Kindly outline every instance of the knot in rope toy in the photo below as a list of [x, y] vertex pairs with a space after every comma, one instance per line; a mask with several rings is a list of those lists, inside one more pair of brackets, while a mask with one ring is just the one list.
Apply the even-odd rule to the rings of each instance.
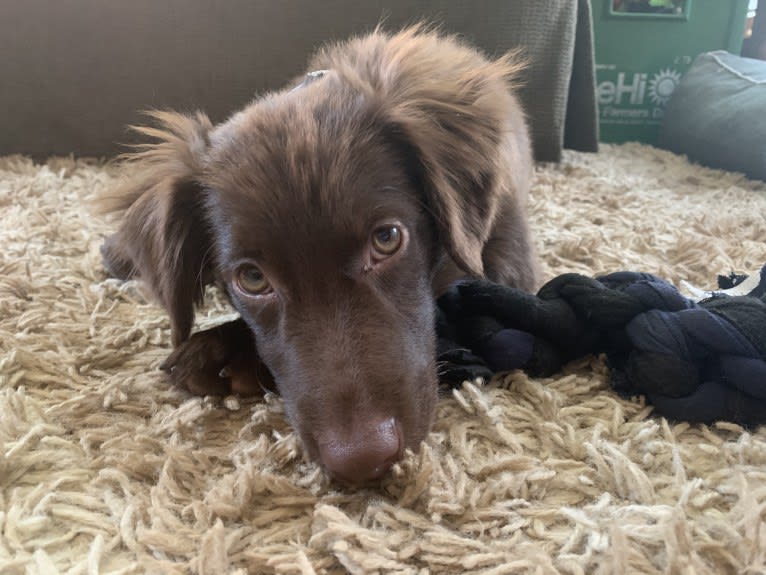
[[[438, 300], [437, 327], [441, 378], [454, 384], [480, 376], [487, 378], [494, 372], [522, 369], [533, 376], [550, 376], [571, 360], [593, 353], [606, 353], [613, 389], [625, 395], [643, 394], [655, 407], [655, 411], [672, 419], [709, 423], [722, 419], [748, 426], [766, 422], [766, 265], [758, 275], [719, 277], [720, 292], [698, 292], [709, 297], [698, 302], [681, 295], [673, 285], [649, 273], [619, 272], [595, 278], [570, 273], [552, 279], [535, 295], [483, 280], [474, 280], [457, 284]], [[748, 286], [747, 295], [728, 295], [743, 292], [737, 285]]]

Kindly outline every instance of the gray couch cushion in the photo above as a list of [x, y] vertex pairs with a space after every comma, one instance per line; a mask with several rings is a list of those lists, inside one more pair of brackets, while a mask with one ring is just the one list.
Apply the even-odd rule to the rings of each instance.
[[666, 109], [659, 145], [672, 151], [686, 155], [692, 160], [712, 167], [740, 172], [757, 179], [766, 180], [766, 62], [737, 56], [721, 51], [700, 54], [680, 83]]
[[310, 53], [321, 43], [370, 30], [383, 18], [390, 29], [425, 18], [442, 23], [447, 30], [462, 34], [492, 55], [520, 45], [524, 46], [531, 62], [521, 94], [530, 118], [537, 159], [558, 160], [563, 144], [568, 102], [578, 107], [571, 114], [569, 145], [581, 149], [595, 149], [597, 134], [588, 0], [392, 0], [387, 2], [350, 0], [161, 0], [106, 1], [102, 0], [0, 0], [0, 154], [21, 153], [40, 158], [53, 154], [108, 155], [120, 150], [116, 143], [129, 141], [124, 125], [142, 121], [136, 111], [149, 108], [203, 109], [217, 122], [247, 103], [254, 94], [279, 87], [301, 73]]

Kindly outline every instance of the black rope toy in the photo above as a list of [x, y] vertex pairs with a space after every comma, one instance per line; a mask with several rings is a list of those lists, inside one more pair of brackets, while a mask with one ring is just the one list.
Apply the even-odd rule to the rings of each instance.
[[471, 280], [455, 285], [437, 301], [437, 333], [441, 380], [455, 385], [480, 377], [488, 379], [496, 372], [522, 369], [531, 376], [547, 377], [560, 370], [565, 363], [585, 355], [605, 353], [610, 370], [612, 388], [626, 396], [643, 394], [659, 414], [671, 419], [705, 423], [724, 420], [750, 426], [766, 423], [766, 265], [753, 276], [718, 276], [719, 291], [697, 293], [706, 297], [698, 302], [685, 297], [671, 284], [649, 273], [618, 272], [593, 279], [576, 273], [557, 276], [534, 295], [483, 280]]

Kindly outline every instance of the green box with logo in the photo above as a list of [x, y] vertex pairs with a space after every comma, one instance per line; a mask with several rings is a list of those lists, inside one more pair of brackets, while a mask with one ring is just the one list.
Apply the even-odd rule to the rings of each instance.
[[739, 55], [743, 38], [748, 0], [592, 0], [599, 118], [599, 135], [602, 142], [642, 141], [648, 143], [656, 143], [664, 112], [664, 108], [681, 78], [697, 55], [703, 52], [723, 49]]

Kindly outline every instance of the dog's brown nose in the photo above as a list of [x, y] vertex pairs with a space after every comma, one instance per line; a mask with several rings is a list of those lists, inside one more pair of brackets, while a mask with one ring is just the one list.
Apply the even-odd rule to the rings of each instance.
[[338, 436], [331, 434], [318, 442], [321, 461], [330, 474], [335, 478], [348, 483], [362, 483], [376, 479], [384, 475], [401, 456], [402, 452], [401, 433], [394, 417], [383, 420], [375, 419], [360, 423], [351, 433]]

